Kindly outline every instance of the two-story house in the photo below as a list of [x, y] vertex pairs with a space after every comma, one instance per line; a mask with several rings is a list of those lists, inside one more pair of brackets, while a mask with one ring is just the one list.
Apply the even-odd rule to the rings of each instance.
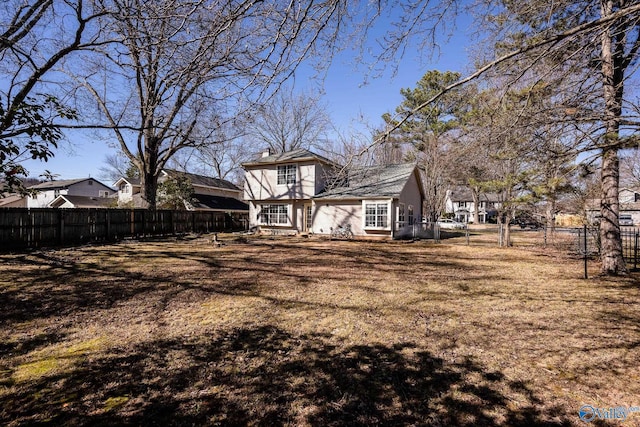
[[287, 153], [271, 155], [267, 152], [260, 159], [243, 164], [245, 171], [245, 198], [249, 203], [250, 211], [249, 216], [250, 226], [255, 226], [278, 233], [295, 233], [306, 232], [318, 234], [331, 234], [331, 229], [340, 226], [350, 226], [355, 236], [394, 237], [405, 227], [421, 217], [424, 192], [419, 171], [414, 164], [370, 167], [350, 171], [324, 157], [304, 149], [298, 149]]
[[500, 202], [498, 194], [482, 193], [478, 194], [478, 205], [477, 207], [471, 189], [465, 186], [458, 186], [451, 189], [447, 192], [445, 204], [445, 212], [449, 214], [453, 214], [455, 220], [464, 223], [469, 223], [474, 221], [474, 216], [477, 209], [478, 213], [479, 223], [486, 223], [496, 215], [496, 207], [498, 207]]
[[29, 190], [35, 190], [34, 194], [26, 197], [27, 208], [41, 208], [54, 206], [57, 202], [58, 196], [75, 196], [76, 201], [94, 199], [98, 199], [106, 204], [108, 202], [108, 198], [114, 194], [114, 190], [93, 178], [83, 178], [85, 179], [60, 180], [48, 181], [28, 187]]

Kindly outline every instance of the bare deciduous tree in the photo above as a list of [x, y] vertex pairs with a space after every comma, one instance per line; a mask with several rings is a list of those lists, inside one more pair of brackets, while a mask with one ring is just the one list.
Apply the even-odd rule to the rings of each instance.
[[18, 178], [28, 173], [19, 162], [26, 158], [40, 159], [45, 161], [53, 155], [58, 142], [63, 136], [59, 126], [66, 121], [77, 117], [77, 113], [68, 103], [55, 78], [45, 81], [45, 76], [51, 76], [57, 67], [72, 53], [89, 48], [98, 42], [99, 30], [92, 25], [104, 12], [98, 2], [80, 0], [59, 2], [45, 0], [27, 1], [4, 1], [0, 7], [0, 75], [3, 82], [0, 86], [0, 179], [4, 184], [5, 190], [25, 190]]
[[113, 130], [122, 151], [140, 169], [143, 195], [152, 209], [155, 205], [158, 175], [169, 160], [182, 149], [198, 147], [210, 143], [195, 131], [199, 121], [207, 117], [223, 122], [243, 112], [283, 84], [301, 61], [335, 42], [341, 21], [346, 15], [346, 6], [339, 0], [320, 3], [310, 0], [302, 3], [249, 1], [165, 0], [150, 2], [139, 0], [113, 0], [107, 28], [118, 42], [105, 48], [101, 59], [86, 63], [95, 66], [93, 75], [83, 71], [79, 79], [97, 102], [106, 121], [102, 126]]
[[281, 153], [300, 148], [310, 149], [322, 145], [325, 134], [330, 127], [330, 120], [324, 108], [320, 103], [318, 97], [308, 92], [293, 93], [293, 88], [283, 88], [255, 110], [251, 121], [248, 125], [247, 133], [250, 137], [255, 138], [256, 143], [261, 143], [275, 153]]

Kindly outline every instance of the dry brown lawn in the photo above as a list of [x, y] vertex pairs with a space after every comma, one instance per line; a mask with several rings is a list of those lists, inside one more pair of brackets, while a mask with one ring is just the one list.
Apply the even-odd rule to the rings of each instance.
[[[489, 425], [587, 425], [578, 418], [578, 409], [585, 404], [601, 407], [640, 405], [640, 281], [636, 273], [622, 279], [582, 278], [582, 262], [558, 250], [527, 247], [510, 249], [454, 243], [350, 242], [288, 238], [239, 241], [225, 235], [226, 246], [214, 248], [207, 237], [168, 241], [134, 242], [0, 256], [0, 425], [393, 425], [466, 426]], [[640, 425], [640, 413], [630, 415], [623, 425]]]

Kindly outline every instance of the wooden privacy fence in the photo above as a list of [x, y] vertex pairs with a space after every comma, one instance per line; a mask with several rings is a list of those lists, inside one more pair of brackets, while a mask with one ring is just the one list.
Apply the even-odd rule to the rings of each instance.
[[246, 229], [247, 220], [245, 215], [220, 212], [128, 209], [73, 209], [39, 208], [35, 209], [21, 208], [0, 208], [0, 250], [15, 250], [38, 247], [75, 244], [96, 241], [112, 241], [130, 237], [139, 237], [188, 233], [204, 233], [222, 231], [236, 231]]

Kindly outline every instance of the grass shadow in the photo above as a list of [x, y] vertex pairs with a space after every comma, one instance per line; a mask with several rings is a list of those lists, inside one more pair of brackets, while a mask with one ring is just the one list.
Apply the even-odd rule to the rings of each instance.
[[566, 422], [551, 421], [536, 409], [540, 401], [526, 384], [511, 382], [500, 372], [489, 372], [469, 358], [457, 363], [449, 363], [409, 343], [401, 343], [391, 346], [377, 345], [335, 346], [323, 335], [293, 335], [272, 325], [229, 330], [204, 342], [183, 342], [172, 340], [157, 340], [81, 363], [71, 372], [46, 380], [14, 385], [12, 393], [5, 394], [0, 422], [17, 424], [98, 425], [330, 425], [338, 426], [399, 425], [450, 425], [469, 426], [518, 425], [537, 426], [570, 425]]

